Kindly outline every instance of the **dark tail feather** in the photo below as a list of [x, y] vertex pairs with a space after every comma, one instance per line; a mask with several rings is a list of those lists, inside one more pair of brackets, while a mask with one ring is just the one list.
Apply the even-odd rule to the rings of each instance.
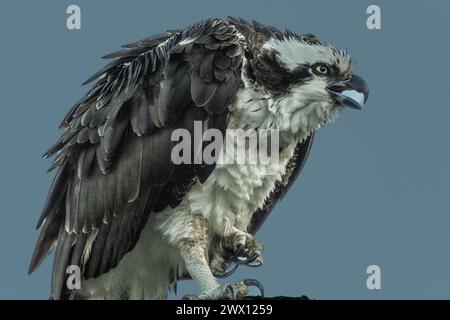
[[41, 231], [31, 260], [28, 272], [29, 274], [35, 271], [40, 265], [44, 259], [50, 252], [56, 243], [61, 228], [64, 228], [66, 189], [67, 182], [66, 184], [68, 169], [67, 163], [64, 163], [58, 172], [52, 184], [47, 200], [40, 218], [37, 225], [37, 228], [41, 227]]
[[32, 257], [28, 271], [28, 274], [30, 274], [38, 268], [45, 258], [51, 251], [56, 243], [60, 229], [64, 225], [62, 221], [63, 217], [63, 212], [56, 211], [49, 217], [48, 217], [43, 225]]
[[54, 260], [53, 268], [52, 281], [52, 286], [51, 295], [54, 300], [59, 300], [65, 297], [65, 292], [64, 287], [67, 276], [66, 269], [69, 264], [73, 247], [74, 242], [76, 235], [73, 233], [69, 234], [65, 231], [64, 227], [61, 227], [58, 238], [58, 244]]
[[37, 224], [37, 230], [41, 226], [45, 218], [51, 215], [53, 211], [59, 208], [62, 203], [64, 207], [65, 200], [65, 196], [67, 185], [68, 169], [68, 165], [66, 160], [59, 170], [54, 179], [47, 198], [44, 208], [40, 217]]

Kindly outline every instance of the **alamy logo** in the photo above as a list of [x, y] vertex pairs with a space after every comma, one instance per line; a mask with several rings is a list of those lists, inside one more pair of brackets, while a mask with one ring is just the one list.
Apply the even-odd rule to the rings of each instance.
[[67, 7], [66, 12], [69, 15], [66, 21], [66, 25], [67, 29], [72, 30], [80, 30], [81, 28], [81, 10], [79, 6], [77, 5], [71, 5]]
[[380, 30], [381, 28], [381, 10], [379, 6], [377, 5], [371, 5], [366, 9], [367, 14], [371, 14], [370, 15], [367, 19], [366, 24], [368, 29], [371, 30]]
[[66, 285], [69, 290], [80, 289], [81, 289], [81, 270], [79, 266], [75, 265], [69, 265], [66, 270], [66, 274], [68, 274]]
[[370, 275], [367, 279], [366, 283], [367, 287], [370, 291], [375, 289], [380, 290], [381, 288], [381, 270], [379, 266], [377, 265], [371, 265], [367, 267], [366, 273]]
[[175, 165], [184, 164], [252, 164], [273, 165], [279, 163], [279, 134], [278, 130], [232, 129], [227, 129], [224, 135], [220, 130], [211, 128], [204, 130], [202, 121], [194, 121], [193, 137], [190, 131], [183, 129], [176, 129], [172, 132], [171, 141], [178, 142], [173, 148], [171, 152], [171, 160]]

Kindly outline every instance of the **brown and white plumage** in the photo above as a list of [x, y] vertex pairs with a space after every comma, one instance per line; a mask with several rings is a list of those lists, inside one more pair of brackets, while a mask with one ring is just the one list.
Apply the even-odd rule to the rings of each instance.
[[[289, 65], [293, 58], [276, 49], [279, 44], [299, 47], [317, 46], [333, 63], [333, 81], [351, 76], [352, 64], [346, 53], [322, 44], [312, 35], [300, 36], [292, 32], [281, 32], [274, 28], [231, 18], [227, 20], [206, 20], [182, 30], [175, 30], [124, 46], [124, 50], [105, 56], [113, 61], [86, 82], [97, 81], [85, 97], [72, 108], [62, 123], [63, 136], [44, 156], [57, 155], [51, 168], [58, 170], [38, 225], [41, 229], [29, 271], [33, 272], [56, 245], [53, 270], [51, 298], [80, 298], [162, 298], [169, 284], [189, 275], [203, 283], [204, 291], [217, 285], [211, 280], [197, 279], [196, 270], [191, 269], [189, 252], [185, 244], [197, 241], [207, 256], [220, 255], [220, 250], [214, 253], [213, 239], [229, 236], [232, 228], [254, 234], [297, 177], [309, 153], [315, 130], [326, 122], [333, 121], [341, 107], [330, 93], [312, 87], [324, 83], [324, 79], [311, 79], [311, 64]], [[282, 136], [281, 162], [280, 167], [268, 169], [220, 165], [188, 164], [175, 165], [171, 160], [171, 150], [175, 143], [170, 137], [174, 129], [183, 128], [193, 133], [193, 121], [203, 121], [205, 128], [216, 128], [223, 132], [228, 128], [279, 129]], [[65, 287], [66, 269], [70, 265], [81, 266], [84, 288], [79, 292], [72, 292]], [[238, 190], [231, 190], [228, 180], [240, 175]], [[199, 258], [192, 254], [194, 266]]]

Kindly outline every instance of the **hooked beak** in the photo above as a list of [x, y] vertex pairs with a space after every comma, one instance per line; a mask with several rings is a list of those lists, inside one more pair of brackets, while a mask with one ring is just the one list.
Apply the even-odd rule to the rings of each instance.
[[341, 105], [360, 110], [367, 100], [368, 99], [369, 91], [367, 83], [360, 77], [356, 75], [352, 75], [352, 77], [348, 79], [342, 81], [338, 81], [331, 84], [326, 88], [334, 97], [337, 102]]

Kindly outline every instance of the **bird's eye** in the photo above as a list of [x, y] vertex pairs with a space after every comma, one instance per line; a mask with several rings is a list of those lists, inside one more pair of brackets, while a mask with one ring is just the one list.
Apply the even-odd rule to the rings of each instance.
[[313, 69], [314, 73], [316, 73], [318, 75], [327, 75], [329, 72], [329, 68], [325, 65], [321, 64], [317, 64]]

